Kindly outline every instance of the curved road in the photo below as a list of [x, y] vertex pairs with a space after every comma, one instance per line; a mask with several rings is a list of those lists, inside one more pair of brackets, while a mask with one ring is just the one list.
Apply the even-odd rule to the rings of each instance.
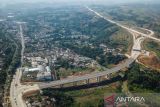
[[103, 16], [99, 13], [90, 8], [86, 6], [86, 8], [90, 11], [94, 13], [98, 16], [112, 23], [117, 25], [118, 26], [123, 28], [129, 31], [133, 32], [137, 34], [140, 34], [142, 36], [155, 40], [159, 42], [160, 42], [160, 39], [156, 38], [157, 37], [153, 37], [151, 36], [155, 33], [151, 30], [150, 30], [143, 28], [141, 29], [144, 29], [150, 32], [149, 36], [148, 34], [145, 34], [141, 32], [135, 30], [131, 28], [125, 26], [121, 24], [107, 18]]
[[[10, 96], [11, 102], [12, 107], [26, 107], [26, 105], [23, 100], [22, 97], [24, 93], [36, 90], [39, 90], [45, 88], [51, 87], [68, 83], [84, 80], [88, 80], [89, 79], [98, 77], [108, 75], [112, 73], [118, 72], [120, 70], [124, 68], [129, 67], [129, 65], [133, 63], [141, 53], [140, 51], [134, 51], [137, 50], [141, 50], [141, 44], [146, 37], [152, 39], [159, 41], [160, 41], [160, 39], [153, 37], [151, 36], [155, 33], [147, 29], [149, 31], [150, 31], [150, 34], [146, 34], [142, 33], [130, 28], [124, 26], [118, 23], [104, 17], [97, 12], [93, 10], [88, 7], [86, 7], [89, 11], [93, 12], [98, 16], [105, 19], [106, 20], [119, 26], [125, 29], [131, 33], [133, 37], [133, 46], [131, 51], [131, 55], [129, 59], [126, 60], [122, 63], [113, 68], [109, 69], [106, 71], [102, 72], [98, 72], [85, 75], [77, 77], [69, 78], [61, 80], [58, 80], [48, 83], [35, 84], [31, 86], [32, 85], [21, 85], [20, 80], [22, 73], [22, 72], [21, 68], [17, 69], [16, 75], [15, 75], [11, 84], [10, 92]], [[23, 46], [25, 47], [24, 43], [23, 34], [22, 28], [20, 24], [20, 31], [22, 43], [22, 48]], [[22, 51], [21, 55], [23, 55], [23, 50], [24, 52], [23, 48]], [[138, 34], [142, 36], [139, 37], [137, 36]], [[23, 58], [22, 57], [21, 62], [23, 62]], [[137, 37], [139, 38], [136, 38]]]

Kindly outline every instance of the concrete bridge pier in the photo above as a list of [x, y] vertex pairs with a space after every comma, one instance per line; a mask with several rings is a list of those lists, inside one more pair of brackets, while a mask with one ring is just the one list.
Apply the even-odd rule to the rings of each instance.
[[89, 79], [87, 79], [86, 82], [86, 84], [89, 84]]
[[111, 73], [106, 75], [107, 79], [111, 79], [111, 75], [113, 75]]
[[100, 82], [101, 81], [101, 77], [97, 77], [97, 82]]
[[64, 84], [60, 84], [60, 88], [63, 88]]
[[113, 78], [112, 77], [112, 73], [109, 74], [109, 79]]

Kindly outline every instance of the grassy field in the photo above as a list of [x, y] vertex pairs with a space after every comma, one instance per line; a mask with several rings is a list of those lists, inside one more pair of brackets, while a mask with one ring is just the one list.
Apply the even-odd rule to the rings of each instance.
[[130, 52], [133, 42], [133, 38], [131, 34], [125, 30], [120, 28], [120, 30], [116, 32], [113, 36], [111, 36], [110, 40], [112, 41], [112, 45], [116, 45], [118, 48], [122, 49], [122, 52], [125, 53], [127, 52], [128, 54]]
[[69, 76], [75, 76], [82, 75], [96, 71], [101, 71], [102, 68], [98, 67], [100, 68], [71, 68], [66, 69], [64, 68], [60, 68], [57, 72], [57, 76], [58, 74], [59, 78], [65, 78]]
[[143, 45], [143, 48], [146, 50], [155, 52], [158, 57], [160, 58], [160, 43], [147, 39], [146, 39]]
[[104, 106], [104, 102], [103, 102], [105, 94], [106, 95], [108, 94], [106, 93], [111, 93], [120, 92], [121, 89], [120, 86], [121, 83], [119, 82], [118, 82], [111, 84], [112, 85], [98, 87], [94, 88], [84, 89], [72, 91], [64, 92], [67, 94], [72, 96], [75, 100], [74, 105], [73, 103], [74, 107], [102, 107]]

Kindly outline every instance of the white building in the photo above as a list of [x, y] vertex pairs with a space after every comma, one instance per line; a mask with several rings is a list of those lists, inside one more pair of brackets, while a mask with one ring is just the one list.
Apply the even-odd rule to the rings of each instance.
[[42, 72], [42, 70], [38, 72], [37, 76], [37, 80], [52, 80], [52, 76], [51, 71], [49, 66], [47, 66], [47, 68], [46, 66]]
[[51, 70], [49, 66], [44, 67], [43, 65], [39, 65], [38, 67], [34, 68], [25, 68], [23, 73], [26, 74], [30, 72], [38, 72], [37, 75], [37, 80], [43, 80], [41, 81], [46, 80], [52, 80], [53, 78], [51, 72]]

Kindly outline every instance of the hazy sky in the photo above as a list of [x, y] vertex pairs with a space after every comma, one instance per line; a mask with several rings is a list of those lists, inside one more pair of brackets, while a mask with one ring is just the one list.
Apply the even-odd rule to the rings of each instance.
[[0, 0], [0, 3], [10, 3], [25, 2], [30, 2], [28, 3], [35, 2], [54, 2], [52, 3], [57, 2], [63, 2], [61, 3], [66, 2], [70, 3], [68, 2], [72, 3], [70, 2], [74, 3], [72, 2], [83, 3], [95, 3], [93, 4], [98, 3], [104, 3], [104, 2], [109, 4], [116, 3], [125, 3], [138, 2], [151, 3], [152, 2], [153, 3], [159, 1], [160, 1], [160, 0]]

